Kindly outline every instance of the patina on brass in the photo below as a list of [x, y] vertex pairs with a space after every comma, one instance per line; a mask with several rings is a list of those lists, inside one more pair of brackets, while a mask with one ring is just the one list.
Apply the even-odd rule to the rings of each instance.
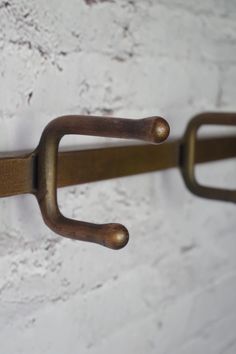
[[[180, 166], [187, 186], [192, 192], [203, 197], [219, 199], [229, 201], [235, 201], [235, 191], [233, 198], [231, 192], [223, 193], [218, 190], [204, 194], [205, 189], [200, 191], [193, 176], [194, 164], [236, 157], [236, 136], [220, 137], [211, 137], [195, 140], [196, 132], [195, 127], [205, 124], [218, 124], [219, 113], [206, 113], [198, 116], [189, 123], [184, 138], [179, 140], [173, 140], [162, 145], [145, 144], [139, 145], [127, 145], [104, 147], [58, 152], [58, 146], [61, 138], [66, 134], [76, 134], [135, 139], [139, 139], [153, 143], [159, 143], [165, 140], [169, 133], [169, 126], [164, 119], [157, 117], [135, 120], [115, 118], [75, 116], [67, 116], [58, 118], [50, 123], [45, 129], [42, 135], [39, 146], [34, 152], [4, 154], [0, 155], [0, 197], [4, 197], [24, 193], [31, 193], [35, 195], [39, 202], [43, 217], [47, 225], [57, 233], [70, 238], [99, 243], [115, 249], [123, 247], [128, 242], [128, 232], [124, 226], [119, 224], [94, 224], [68, 219], [61, 214], [57, 205], [56, 188], [148, 172], [157, 171]], [[236, 114], [232, 113], [220, 113], [222, 124], [233, 124], [228, 122], [235, 122]]]

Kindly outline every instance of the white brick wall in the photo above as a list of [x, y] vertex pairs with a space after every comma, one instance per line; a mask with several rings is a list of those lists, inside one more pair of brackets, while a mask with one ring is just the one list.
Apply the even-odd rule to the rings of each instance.
[[[145, 354], [201, 354], [236, 354], [236, 269], [235, 206], [225, 203], [203, 200], [193, 196], [187, 191], [177, 170], [162, 172], [102, 182], [61, 190], [59, 197], [63, 212], [76, 218], [97, 222], [116, 221], [123, 223], [129, 228], [131, 239], [127, 247], [117, 252], [96, 245], [70, 241], [55, 235], [43, 224], [36, 201], [29, 195], [0, 200], [0, 354], [102, 354], [106, 353]], [[236, 110], [236, 4], [234, 0], [207, 0], [203, 1], [183, 0], [129, 0], [80, 0], [26, 0], [0, 0], [0, 151], [35, 147], [46, 123], [56, 116], [70, 113], [141, 117], [157, 114], [167, 117], [172, 129], [171, 136], [180, 136], [191, 116], [205, 110]], [[227, 177], [235, 180], [232, 161], [218, 164]], [[95, 138], [75, 138], [77, 145], [95, 141]], [[67, 137], [65, 144], [72, 143]]]

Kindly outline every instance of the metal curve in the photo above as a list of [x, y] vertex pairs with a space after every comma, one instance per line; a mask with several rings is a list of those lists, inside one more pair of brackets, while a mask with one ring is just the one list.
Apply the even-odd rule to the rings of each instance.
[[128, 231], [123, 225], [115, 223], [103, 224], [96, 224], [70, 219], [63, 216], [60, 212], [57, 201], [57, 163], [58, 147], [61, 139], [64, 135], [71, 134], [90, 135], [94, 136], [109, 137], [128, 139], [136, 139], [146, 141], [150, 143], [160, 143], [167, 139], [169, 132], [169, 125], [162, 117], [153, 117], [135, 120], [131, 119], [99, 117], [93, 116], [73, 116], [63, 116], [53, 120], [46, 127], [43, 132], [37, 149], [36, 150], [38, 165], [37, 188], [35, 192], [41, 211], [45, 223], [55, 232], [65, 237], [73, 239], [97, 243], [113, 249], [119, 249], [123, 247], [127, 244], [129, 237]]
[[199, 184], [196, 178], [195, 172], [196, 154], [197, 132], [200, 127], [204, 125], [217, 125], [236, 126], [236, 114], [229, 112], [205, 112], [207, 113], [202, 113], [194, 117], [189, 123], [186, 129], [182, 142], [183, 149], [182, 150], [182, 159], [181, 172], [185, 183], [188, 189], [194, 194], [201, 197], [218, 200], [231, 202], [236, 203], [236, 190], [229, 190], [221, 188], [215, 188]]

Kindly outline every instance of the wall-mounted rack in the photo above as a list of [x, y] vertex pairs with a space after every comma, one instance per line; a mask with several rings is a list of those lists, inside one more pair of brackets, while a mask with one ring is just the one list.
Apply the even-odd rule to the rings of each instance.
[[176, 167], [180, 168], [186, 185], [191, 192], [202, 197], [227, 201], [236, 202], [236, 191], [212, 188], [199, 185], [195, 177], [194, 170], [195, 164], [202, 163], [236, 157], [236, 135], [224, 137], [208, 137], [197, 140], [196, 135], [199, 127], [203, 125], [236, 125], [236, 113], [212, 113], [200, 114], [191, 120], [182, 139], [173, 140], [160, 145], [123, 145], [58, 152], [58, 146], [62, 137], [67, 134], [75, 134], [143, 140], [149, 143], [158, 144], [164, 142], [169, 134], [169, 125], [163, 118], [155, 117], [135, 120], [131, 119], [97, 117], [85, 116], [66, 116], [55, 119], [46, 127], [41, 137], [39, 145], [33, 152], [0, 154], [0, 197], [4, 197], [27, 193], [34, 194], [38, 200], [45, 223], [54, 231], [60, 235], [74, 239], [98, 243], [117, 250], [128, 243], [128, 231], [122, 224], [94, 224], [65, 218], [60, 212], [57, 203], [57, 196], [56, 189], [61, 187], [155, 171]]

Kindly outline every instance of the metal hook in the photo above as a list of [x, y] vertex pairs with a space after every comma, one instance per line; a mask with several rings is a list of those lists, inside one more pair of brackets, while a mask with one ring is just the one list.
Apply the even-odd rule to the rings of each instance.
[[[200, 127], [204, 125], [215, 125], [236, 126], [236, 113], [212, 112], [196, 115], [189, 123], [187, 127], [182, 141], [181, 158], [181, 163], [180, 165], [183, 178], [188, 189], [194, 194], [201, 197], [212, 199], [232, 202], [236, 203], [236, 190], [230, 190], [200, 185], [197, 180], [195, 174], [195, 164], [197, 161], [197, 133]], [[221, 152], [221, 155], [224, 156], [224, 151], [222, 143], [214, 146], [211, 148], [210, 142], [208, 142], [208, 154], [213, 150], [215, 156]], [[235, 147], [236, 149], [235, 139], [227, 137], [228, 151], [233, 151], [232, 156], [235, 156]], [[204, 150], [204, 154], [206, 155], [206, 150]]]
[[97, 224], [74, 220], [64, 217], [60, 212], [57, 202], [57, 167], [58, 147], [61, 139], [64, 135], [71, 134], [89, 135], [96, 136], [129, 139], [137, 139], [152, 143], [160, 143], [167, 139], [169, 132], [169, 125], [162, 117], [152, 117], [138, 120], [117, 118], [111, 118], [88, 116], [62, 116], [50, 122], [43, 132], [41, 138], [39, 145], [35, 152], [38, 157], [37, 160], [38, 167], [37, 186], [35, 193], [38, 200], [43, 218], [46, 224], [55, 232], [63, 236], [73, 239], [94, 242], [113, 249], [119, 249], [123, 247], [127, 244], [129, 236], [128, 231], [123, 225], [115, 223], [103, 224]]

